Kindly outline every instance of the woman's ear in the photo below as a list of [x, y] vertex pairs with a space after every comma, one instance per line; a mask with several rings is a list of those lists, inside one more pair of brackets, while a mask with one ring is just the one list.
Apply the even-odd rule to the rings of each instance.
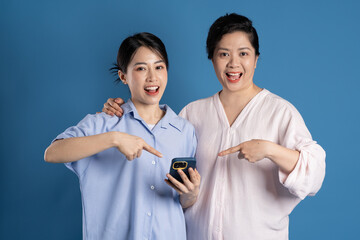
[[119, 78], [123, 83], [123, 84], [127, 84], [126, 79], [126, 73], [125, 75], [122, 71], [118, 70], [118, 74]]
[[256, 69], [257, 65], [257, 60], [258, 62], [259, 55], [257, 55], [255, 61], [255, 65], [254, 69]]

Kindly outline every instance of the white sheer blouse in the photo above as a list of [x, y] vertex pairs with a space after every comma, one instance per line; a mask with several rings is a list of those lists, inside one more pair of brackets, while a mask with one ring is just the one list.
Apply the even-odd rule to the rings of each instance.
[[[196, 154], [198, 171], [202, 176], [198, 200], [193, 206], [185, 211], [188, 239], [226, 239], [230, 240], [237, 239], [261, 240], [268, 239], [288, 239], [289, 215], [297, 204], [308, 195], [314, 195], [321, 187], [325, 174], [325, 151], [312, 138], [301, 116], [292, 104], [265, 89], [264, 89], [250, 101], [230, 127], [218, 93], [211, 97], [190, 103], [181, 111], [180, 115], [190, 121], [195, 127], [198, 140], [198, 146]], [[300, 157], [294, 170], [288, 175], [284, 174], [271, 160], [265, 159], [252, 163], [238, 157], [236, 153], [222, 157], [217, 156], [219, 152], [252, 139], [262, 139], [271, 141], [288, 148], [300, 151]]]

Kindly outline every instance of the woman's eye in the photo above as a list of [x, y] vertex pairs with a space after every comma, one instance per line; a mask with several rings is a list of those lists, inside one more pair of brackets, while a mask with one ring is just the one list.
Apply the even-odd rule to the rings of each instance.
[[164, 69], [164, 66], [158, 66], [155, 68], [159, 70]]
[[241, 52], [240, 55], [241, 56], [245, 56], [249, 54], [245, 52]]
[[143, 67], [139, 67], [135, 70], [140, 71], [142, 71], [146, 69]]
[[229, 54], [224, 52], [219, 54], [221, 55], [219, 56], [224, 57], [229, 56]]

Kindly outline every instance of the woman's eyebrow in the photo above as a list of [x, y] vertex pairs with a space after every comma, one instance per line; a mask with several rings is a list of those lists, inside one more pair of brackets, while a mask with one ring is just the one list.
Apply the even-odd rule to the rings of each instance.
[[[147, 65], [147, 63], [145, 62], [138, 62], [134, 64], [134, 66], [141, 65]], [[163, 60], [159, 60], [153, 63], [155, 64], [160, 63], [165, 61]]]
[[[248, 47], [240, 47], [242, 48], [238, 48], [237, 50], [252, 50]], [[220, 47], [221, 48], [216, 49], [219, 51], [219, 50], [230, 51], [229, 49]]]
[[241, 47], [243, 48], [238, 48], [238, 50], [252, 50], [248, 47]]

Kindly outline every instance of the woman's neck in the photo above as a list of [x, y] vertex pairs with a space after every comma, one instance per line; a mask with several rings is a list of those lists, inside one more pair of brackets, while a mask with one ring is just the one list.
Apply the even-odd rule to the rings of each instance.
[[148, 124], [157, 124], [162, 118], [165, 114], [165, 111], [161, 110], [158, 104], [151, 105], [139, 103], [140, 102], [133, 101], [135, 107], [138, 113], [143, 120]]
[[245, 89], [244, 89], [237, 91], [231, 91], [224, 89], [221, 91], [220, 95], [220, 99], [224, 107], [239, 106], [244, 106], [241, 108], [245, 107], [248, 102], [259, 93], [262, 89], [257, 86], [253, 83], [252, 85]]
[[222, 104], [230, 127], [234, 123], [236, 119], [242, 111], [251, 100], [254, 97], [259, 93], [262, 89], [253, 84], [249, 88], [234, 92], [223, 89], [220, 93], [219, 97]]

